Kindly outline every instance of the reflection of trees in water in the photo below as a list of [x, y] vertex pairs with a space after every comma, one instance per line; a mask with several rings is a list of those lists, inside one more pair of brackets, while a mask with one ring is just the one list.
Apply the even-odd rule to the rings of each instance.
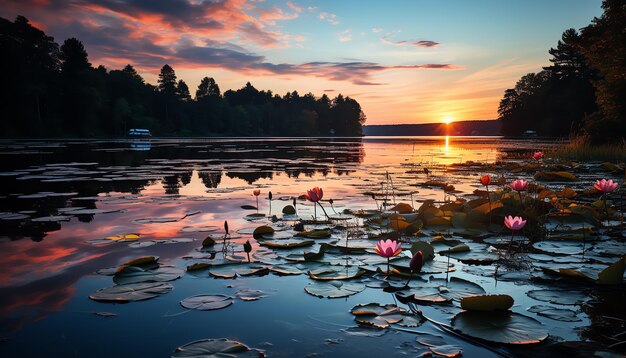
[[199, 177], [203, 183], [205, 187], [210, 189], [213, 188], [217, 188], [221, 181], [222, 172], [209, 172], [201, 171], [197, 173]]
[[[283, 172], [290, 178], [320, 174], [325, 176], [333, 172], [339, 175], [350, 174], [346, 168], [363, 161], [364, 151], [360, 138], [345, 140], [322, 139], [240, 140], [191, 140], [183, 141], [153, 140], [150, 151], [128, 151], [128, 143], [118, 142], [73, 142], [46, 149], [47, 155], [0, 155], [0, 166], [5, 171], [38, 168], [32, 172], [38, 175], [57, 168], [75, 168], [75, 172], [66, 176], [90, 177], [94, 179], [62, 182], [46, 182], [39, 180], [19, 180], [15, 177], [0, 177], [0, 211], [8, 212], [33, 211], [31, 217], [62, 215], [57, 209], [70, 207], [97, 208], [97, 200], [74, 200], [70, 197], [50, 197], [26, 199], [19, 199], [16, 194], [29, 194], [46, 191], [58, 193], [77, 192], [79, 197], [89, 197], [111, 192], [137, 194], [160, 180], [166, 194], [179, 194], [180, 188], [190, 183], [194, 168], [200, 170], [198, 174], [205, 187], [212, 189], [219, 187], [223, 173], [230, 178], [239, 178], [251, 184], [261, 179], [273, 179], [275, 174]], [[14, 222], [0, 220], [0, 232], [12, 239], [28, 237], [38, 241], [42, 240], [48, 232], [59, 230], [63, 223], [38, 223], [25, 220]], [[128, 180], [101, 180], [112, 174], [133, 177], [139, 171], [147, 171], [149, 175], [162, 175], [162, 179]], [[95, 215], [81, 215], [76, 218], [82, 222], [91, 222]], [[219, 167], [224, 163], [229, 163], [230, 170], [211, 169], [211, 165]], [[77, 166], [71, 163], [98, 163], [93, 165]], [[68, 163], [52, 167], [51, 163]]]
[[[624, 341], [624, 332], [626, 312], [626, 290], [622, 287], [598, 287], [590, 293], [591, 299], [588, 303], [582, 305], [581, 309], [588, 317], [591, 322], [589, 326], [581, 327], [580, 336], [587, 339], [609, 345]], [[626, 353], [626, 342], [614, 347], [615, 350], [622, 353]], [[614, 336], [618, 338], [609, 338]]]
[[162, 181], [164, 190], [166, 194], [175, 194], [175, 195], [179, 194], [179, 190], [184, 186], [190, 183], [193, 171], [189, 171], [183, 173], [165, 176]]

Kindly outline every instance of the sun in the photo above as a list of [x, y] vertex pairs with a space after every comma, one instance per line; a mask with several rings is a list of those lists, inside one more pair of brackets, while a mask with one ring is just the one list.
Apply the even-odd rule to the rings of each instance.
[[443, 123], [447, 124], [451, 124], [454, 120], [451, 116], [447, 116], [443, 118]]

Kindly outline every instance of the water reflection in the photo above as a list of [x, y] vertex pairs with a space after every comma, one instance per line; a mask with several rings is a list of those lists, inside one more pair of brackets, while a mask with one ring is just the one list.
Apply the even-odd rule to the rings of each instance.
[[[426, 178], [421, 170], [411, 172], [410, 166], [458, 163], [460, 159], [493, 162], [503, 149], [520, 145], [492, 138], [471, 139], [446, 136], [428, 138], [302, 139], [278, 139], [154, 140], [149, 143], [148, 150], [138, 150], [124, 141], [66, 142], [7, 142], [0, 146], [0, 198], [0, 243], [3, 253], [0, 257], [0, 335], [7, 335], [45, 317], [50, 312], [62, 310], [72, 297], [78, 296], [84, 300], [90, 292], [80, 291], [77, 282], [86, 282], [89, 290], [94, 291], [94, 272], [142, 255], [159, 255], [162, 262], [176, 264], [176, 260], [195, 251], [207, 233], [180, 232], [184, 226], [221, 225], [227, 219], [233, 232], [254, 225], [242, 219], [241, 205], [255, 205], [252, 188], [261, 188], [260, 212], [267, 212], [266, 192], [273, 191], [275, 212], [312, 186], [324, 186], [325, 196], [337, 199], [335, 205], [338, 212], [344, 208], [365, 209], [373, 207], [371, 196], [362, 195], [368, 189], [377, 187], [385, 173], [392, 175], [401, 192], [416, 192], [412, 200], [441, 199], [441, 189], [414, 188], [415, 181]], [[167, 245], [161, 244], [143, 248], [129, 248], [127, 242], [98, 246], [87, 241], [127, 233], [140, 233], [143, 240], [183, 237], [194, 238], [195, 242]], [[457, 177], [440, 169], [434, 175], [445, 176], [445, 180], [458, 180], [457, 189], [470, 194], [476, 187]], [[133, 219], [166, 218], [181, 219], [162, 223], [135, 223]], [[298, 203], [299, 214], [311, 216], [313, 207]], [[186, 213], [196, 211], [200, 213], [185, 218]], [[51, 216], [58, 219], [36, 220]], [[300, 293], [304, 284], [298, 283]], [[244, 243], [235, 239], [237, 245]]]

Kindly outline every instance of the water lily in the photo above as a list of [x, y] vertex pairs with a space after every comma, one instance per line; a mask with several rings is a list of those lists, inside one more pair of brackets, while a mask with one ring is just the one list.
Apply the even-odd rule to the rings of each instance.
[[523, 218], [517, 216], [513, 217], [510, 215], [504, 218], [504, 222], [505, 226], [511, 230], [511, 239], [508, 247], [507, 252], [509, 252], [513, 241], [515, 231], [521, 230], [526, 224], [527, 220], [523, 220]]
[[316, 203], [320, 201], [318, 200], [321, 200], [323, 196], [323, 192], [322, 188], [317, 187], [313, 187], [315, 188], [308, 190], [306, 194], [305, 193], [305, 198], [310, 201]]
[[319, 205], [322, 209], [327, 218], [328, 218], [328, 216], [320, 202], [323, 196], [323, 189], [318, 187], [314, 187], [306, 192], [304, 196], [308, 200], [314, 203], [314, 220], [317, 220], [316, 210], [316, 206]]
[[617, 188], [618, 184], [618, 181], [614, 182], [613, 180], [609, 180], [604, 179], [600, 180], [597, 180], [594, 185], [595, 188], [600, 191], [604, 193], [608, 193], [613, 191]]
[[526, 181], [519, 179], [514, 181], [509, 185], [509, 186], [514, 190], [518, 192], [521, 204], [522, 203], [523, 204], [521, 193], [521, 191], [524, 191], [527, 187], [529, 183]]
[[250, 261], [250, 253], [252, 249], [252, 247], [248, 239], [243, 245], [244, 251], [246, 252], [248, 260], [249, 263]]
[[520, 192], [520, 191], [524, 191], [527, 187], [529, 183], [526, 181], [519, 179], [514, 181], [509, 185], [513, 190]]
[[377, 244], [375, 250], [377, 254], [383, 257], [387, 258], [387, 275], [390, 271], [390, 258], [395, 256], [402, 252], [401, 245], [398, 241], [388, 239], [387, 241], [380, 240]]
[[517, 216], [513, 217], [509, 215], [509, 216], [505, 217], [504, 222], [505, 226], [508, 228], [513, 231], [517, 231], [522, 229], [525, 225], [527, 221], [522, 218]]
[[480, 180], [481, 184], [487, 187], [491, 184], [491, 179], [490, 175], [483, 175], [485, 176], [481, 176]]
[[261, 192], [260, 189], [257, 189], [253, 190], [253, 195], [255, 196], [256, 202], [257, 214], [258, 212], [259, 206], [258, 202], [258, 198]]
[[609, 212], [607, 204], [607, 197], [608, 193], [612, 192], [616, 189], [618, 185], [617, 181], [602, 179], [603, 180], [596, 180], [594, 187], [598, 190], [604, 193], [603, 198], [606, 216], [607, 224], [608, 226], [609, 216]]
[[537, 152], [535, 152], [532, 157], [534, 160], [539, 161], [543, 158], [543, 152], [539, 151]]
[[411, 274], [405, 286], [408, 286], [412, 278], [414, 273], [418, 273], [420, 272], [423, 265], [423, 255], [422, 251], [417, 251], [412, 257], [409, 264], [409, 267], [411, 271]]

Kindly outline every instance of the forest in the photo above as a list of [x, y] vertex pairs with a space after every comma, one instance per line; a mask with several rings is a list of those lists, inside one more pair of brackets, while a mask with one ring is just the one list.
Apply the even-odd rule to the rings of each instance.
[[161, 68], [156, 86], [147, 83], [130, 63], [122, 69], [110, 70], [102, 66], [94, 67], [89, 61], [88, 53], [79, 39], [69, 38], [59, 46], [53, 38], [30, 24], [27, 18], [19, 15], [13, 22], [0, 17], [0, 65], [6, 69], [0, 96], [2, 115], [0, 136], [10, 138], [30, 137], [61, 138], [122, 137], [132, 128], [147, 128], [156, 136], [361, 136], [366, 117], [357, 101], [341, 94], [331, 99], [325, 94], [319, 97], [309, 93], [301, 95], [295, 90], [282, 96], [269, 90], [258, 90], [249, 82], [237, 90], [228, 90], [222, 93], [214, 78], [207, 76], [202, 79], [194, 93], [185, 81], [177, 78], [175, 71], [168, 63]]
[[593, 19], [590, 25], [580, 30], [569, 29], [564, 32], [556, 47], [549, 50], [551, 64], [539, 72], [526, 74], [516, 83], [514, 88], [506, 90], [499, 106], [498, 112], [502, 125], [502, 132], [506, 135], [519, 135], [528, 130], [533, 130], [542, 136], [586, 136], [594, 143], [623, 143], [626, 130], [626, 42], [626, 3], [622, 0], [604, 0], [602, 6], [604, 11], [601, 17]]

